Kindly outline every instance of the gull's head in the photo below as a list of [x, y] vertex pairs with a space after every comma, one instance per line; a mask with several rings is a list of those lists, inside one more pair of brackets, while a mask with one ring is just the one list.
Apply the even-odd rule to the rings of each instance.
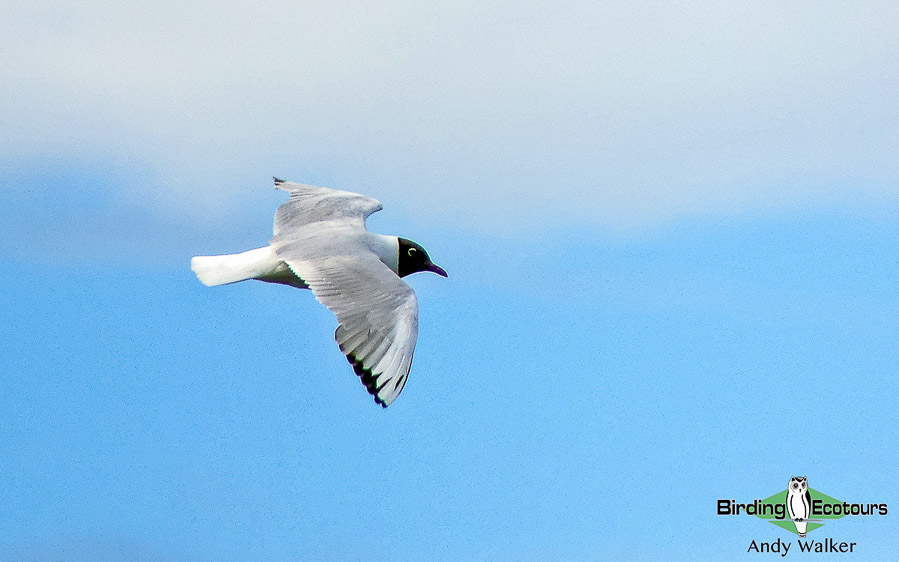
[[398, 238], [399, 245], [398, 266], [397, 274], [401, 277], [414, 273], [422, 271], [429, 271], [447, 278], [446, 271], [432, 262], [425, 249], [415, 242], [404, 238]]

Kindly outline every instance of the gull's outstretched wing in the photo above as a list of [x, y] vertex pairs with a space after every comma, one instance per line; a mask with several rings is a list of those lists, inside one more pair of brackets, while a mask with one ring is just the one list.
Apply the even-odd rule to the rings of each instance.
[[336, 315], [339, 323], [334, 338], [376, 403], [384, 407], [390, 405], [402, 391], [410, 371], [418, 333], [418, 302], [413, 290], [379, 259], [370, 246], [371, 235], [365, 231], [365, 218], [383, 207], [377, 200], [354, 193], [276, 180], [276, 187], [290, 192], [290, 199], [276, 211], [271, 245], [277, 255], [313, 292], [318, 300]]
[[348, 225], [358, 226], [364, 228], [364, 221], [371, 214], [382, 209], [381, 203], [374, 199], [356, 193], [289, 182], [275, 178], [275, 187], [288, 192], [290, 196], [289, 200], [277, 208], [274, 221], [274, 236], [277, 237], [317, 222], [341, 221]]
[[307, 283], [319, 301], [335, 314], [340, 322], [334, 336], [340, 348], [376, 402], [383, 407], [390, 405], [402, 391], [410, 371], [418, 333], [418, 302], [413, 290], [376, 257], [373, 253], [352, 242], [352, 236], [342, 241], [339, 232], [334, 232], [329, 245], [331, 252], [344, 251], [324, 256], [319, 250], [308, 252], [302, 240], [288, 242], [276, 247], [277, 253], [293, 272]]

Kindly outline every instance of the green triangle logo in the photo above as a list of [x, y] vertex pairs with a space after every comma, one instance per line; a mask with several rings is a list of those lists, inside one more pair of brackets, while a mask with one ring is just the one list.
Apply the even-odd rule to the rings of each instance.
[[[818, 505], [838, 505], [844, 503], [809, 487], [809, 492], [813, 506]], [[769, 520], [769, 516], [757, 515], [756, 516], [797, 535], [798, 533], [794, 522], [788, 519], [778, 520]], [[786, 505], [787, 491], [786, 489], [761, 501], [760, 504], [779, 505]], [[845, 516], [845, 514], [835, 515], [817, 515], [814, 511], [809, 519], [837, 519]], [[807, 525], [807, 533], [824, 525], [824, 523], [809, 521]], [[823, 510], [833, 513], [834, 510]]]

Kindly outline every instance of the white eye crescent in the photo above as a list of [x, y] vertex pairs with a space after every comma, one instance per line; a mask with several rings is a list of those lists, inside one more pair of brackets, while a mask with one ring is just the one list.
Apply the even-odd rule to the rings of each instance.
[[407, 254], [410, 258], [411, 257], [418, 251], [414, 248], [409, 248], [407, 252]]

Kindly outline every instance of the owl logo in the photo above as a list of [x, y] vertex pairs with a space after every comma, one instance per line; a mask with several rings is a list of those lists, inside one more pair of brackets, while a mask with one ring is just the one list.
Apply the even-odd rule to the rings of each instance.
[[799, 477], [791, 476], [790, 482], [787, 490], [786, 505], [790, 518], [794, 522], [799, 537], [804, 538], [806, 535], [808, 518], [811, 512], [811, 499], [807, 481], [807, 477]]

